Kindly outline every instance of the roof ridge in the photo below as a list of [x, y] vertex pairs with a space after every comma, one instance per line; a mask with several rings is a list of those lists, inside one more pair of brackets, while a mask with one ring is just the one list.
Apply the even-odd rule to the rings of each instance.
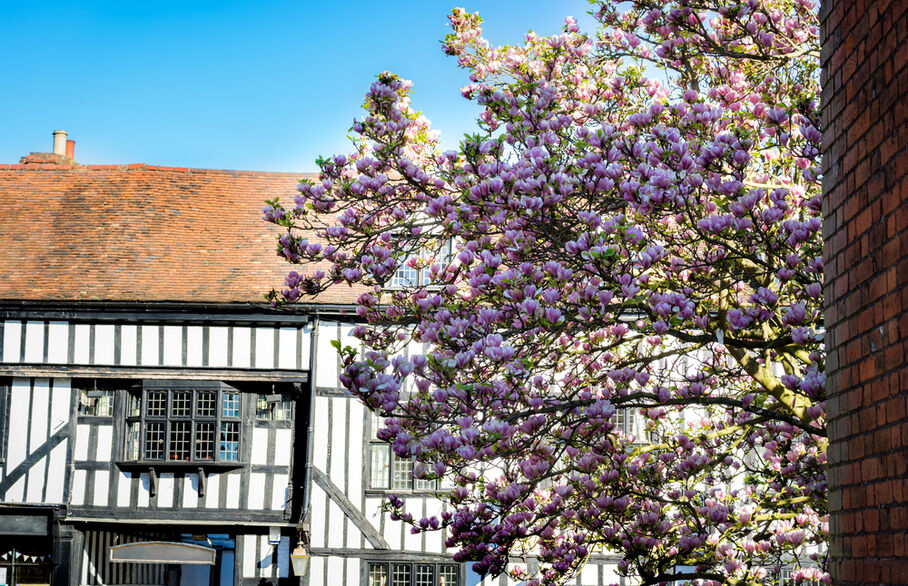
[[79, 164], [35, 163], [25, 164], [20, 163], [16, 164], [0, 164], [0, 171], [9, 170], [39, 171], [54, 170], [68, 171], [77, 170], [95, 171], [118, 170], [122, 171], [141, 170], [198, 174], [219, 174], [248, 176], [313, 177], [317, 176], [318, 172], [293, 172], [222, 169], [182, 167], [151, 165], [144, 163], [120, 164], [109, 164], [105, 165], [97, 164]]

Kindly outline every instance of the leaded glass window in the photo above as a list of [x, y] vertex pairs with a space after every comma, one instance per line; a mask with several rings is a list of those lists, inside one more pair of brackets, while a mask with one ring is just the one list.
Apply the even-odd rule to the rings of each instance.
[[239, 462], [240, 450], [240, 424], [241, 400], [240, 393], [220, 383], [209, 383], [207, 388], [200, 388], [198, 383], [190, 384], [177, 381], [147, 381], [145, 388], [130, 393], [127, 407], [126, 444], [125, 457], [129, 460], [184, 462]]

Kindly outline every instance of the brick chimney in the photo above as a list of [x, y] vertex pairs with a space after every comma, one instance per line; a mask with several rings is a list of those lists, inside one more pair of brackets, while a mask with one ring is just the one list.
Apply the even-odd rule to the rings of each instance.
[[26, 156], [20, 157], [20, 164], [27, 165], [40, 165], [44, 166], [51, 165], [70, 166], [74, 165], [74, 149], [75, 141], [67, 138], [67, 132], [63, 130], [57, 130], [53, 132], [53, 152], [33, 152]]

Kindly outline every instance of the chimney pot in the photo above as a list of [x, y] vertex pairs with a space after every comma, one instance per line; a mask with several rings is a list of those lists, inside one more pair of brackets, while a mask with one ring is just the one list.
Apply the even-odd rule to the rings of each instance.
[[74, 153], [75, 141], [69, 138], [66, 142], [66, 151], [65, 156], [69, 159], [74, 161]]
[[53, 132], [54, 139], [53, 146], [53, 153], [61, 156], [65, 156], [67, 148], [66, 146], [67, 140], [66, 141], [67, 132], [64, 130], [57, 130]]

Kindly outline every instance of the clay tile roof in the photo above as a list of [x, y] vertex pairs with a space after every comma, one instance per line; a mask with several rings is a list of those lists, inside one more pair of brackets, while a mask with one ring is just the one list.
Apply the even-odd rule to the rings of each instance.
[[[266, 292], [280, 285], [291, 267], [275, 255], [277, 228], [260, 220], [264, 200], [279, 197], [285, 202], [292, 201], [300, 174], [207, 170], [137, 165], [118, 166], [34, 165], [0, 165], [0, 301], [85, 301], [209, 303], [262, 303]], [[338, 287], [317, 299], [317, 303], [350, 303], [357, 293], [346, 287]]]

